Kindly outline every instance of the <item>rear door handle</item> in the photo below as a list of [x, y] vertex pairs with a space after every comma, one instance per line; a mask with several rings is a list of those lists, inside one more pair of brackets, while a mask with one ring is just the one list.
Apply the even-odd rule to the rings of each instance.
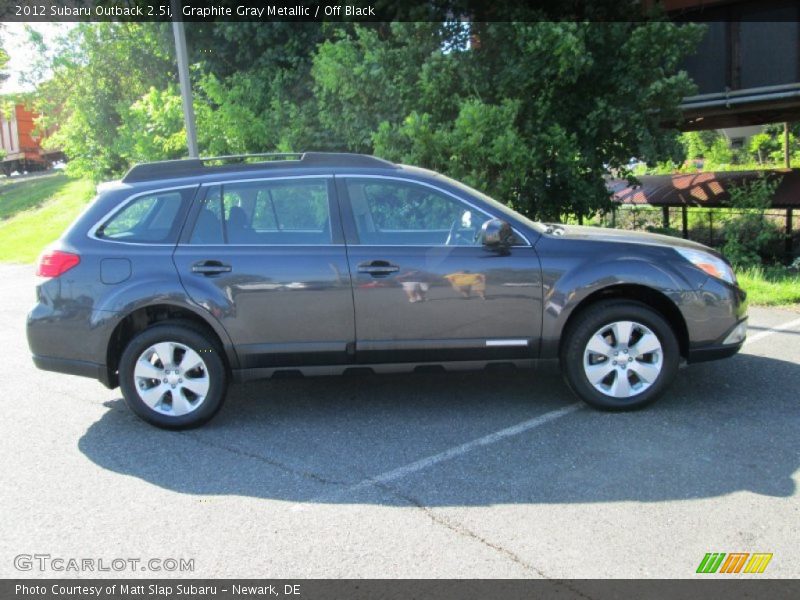
[[400, 270], [399, 266], [392, 264], [387, 261], [379, 260], [375, 260], [367, 263], [362, 263], [358, 265], [358, 272], [369, 274], [375, 277], [385, 276]]
[[231, 266], [215, 260], [207, 260], [196, 263], [192, 266], [191, 272], [206, 275], [214, 275], [229, 272], [233, 269]]

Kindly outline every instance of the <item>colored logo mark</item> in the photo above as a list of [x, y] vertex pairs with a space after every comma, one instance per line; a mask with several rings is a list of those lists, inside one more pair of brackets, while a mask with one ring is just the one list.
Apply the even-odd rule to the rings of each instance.
[[770, 553], [706, 553], [696, 571], [698, 573], [710, 574], [713, 573], [725, 574], [754, 573], [754, 574], [763, 573], [774, 555]]

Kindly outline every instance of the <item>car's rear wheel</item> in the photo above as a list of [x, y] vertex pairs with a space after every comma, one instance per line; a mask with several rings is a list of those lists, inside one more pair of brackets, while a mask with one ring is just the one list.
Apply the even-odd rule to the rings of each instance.
[[209, 420], [219, 409], [224, 401], [227, 385], [226, 371], [218, 348], [203, 331], [184, 325], [162, 324], [153, 326], [135, 337], [124, 350], [119, 365], [120, 384], [125, 400], [133, 412], [146, 421], [162, 428], [179, 429], [199, 426]]
[[568, 384], [577, 395], [592, 406], [606, 410], [626, 410], [639, 408], [654, 401], [665, 390], [676, 374], [680, 358], [678, 341], [670, 325], [661, 315], [642, 304], [628, 301], [610, 300], [597, 303], [579, 314], [570, 325], [561, 349], [561, 366]]

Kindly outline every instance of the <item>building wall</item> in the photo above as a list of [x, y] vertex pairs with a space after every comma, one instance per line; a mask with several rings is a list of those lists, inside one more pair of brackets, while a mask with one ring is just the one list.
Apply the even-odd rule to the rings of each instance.
[[705, 23], [706, 32], [695, 53], [686, 59], [683, 66], [698, 86], [698, 94], [709, 94], [797, 83], [800, 79], [800, 29], [797, 22], [779, 19], [791, 12], [787, 9], [779, 10], [775, 9], [774, 14], [775, 21], [713, 22]]
[[756, 125], [754, 126], [749, 126], [735, 127], [720, 129], [719, 132], [724, 135], [730, 147], [735, 148], [747, 148], [749, 145], [750, 138], [764, 130], [764, 125]]
[[700, 22], [706, 27], [706, 32], [695, 53], [684, 61], [683, 67], [698, 86], [697, 94], [684, 99], [682, 106], [684, 120], [678, 125], [685, 131], [729, 128], [800, 120], [800, 2], [795, 0], [665, 0], [664, 4], [670, 19], [676, 22]]

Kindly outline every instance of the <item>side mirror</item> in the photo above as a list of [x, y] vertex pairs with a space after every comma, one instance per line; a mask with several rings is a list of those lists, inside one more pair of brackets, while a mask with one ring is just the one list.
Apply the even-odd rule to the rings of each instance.
[[510, 225], [506, 221], [494, 218], [483, 223], [480, 234], [480, 240], [483, 246], [493, 249], [505, 249], [510, 246], [513, 236], [513, 231]]

